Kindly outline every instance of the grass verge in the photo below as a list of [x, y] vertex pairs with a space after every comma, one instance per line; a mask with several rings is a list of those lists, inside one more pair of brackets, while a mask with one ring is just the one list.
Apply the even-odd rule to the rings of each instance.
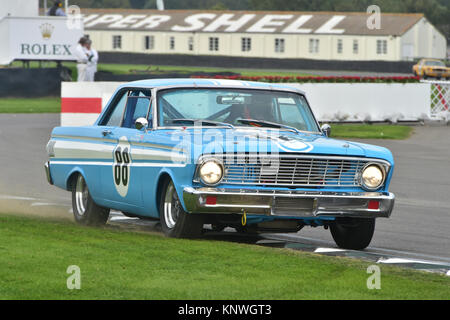
[[413, 128], [408, 126], [392, 125], [365, 125], [367, 124], [359, 125], [354, 124], [344, 125], [336, 124], [332, 126], [331, 137], [336, 138], [348, 138], [371, 139], [400, 139], [398, 140], [407, 139], [412, 134]]
[[61, 110], [61, 99], [58, 97], [44, 97], [42, 98], [0, 98], [0, 113], [59, 113]]
[[[153, 65], [131, 64], [114, 64], [98, 63], [98, 71], [103, 71], [110, 72], [114, 74], [154, 74], [156, 75], [166, 73], [184, 73], [189, 74], [197, 72], [231, 72], [238, 73], [244, 76], [312, 76], [311, 74], [301, 73], [294, 71], [286, 71], [272, 70], [256, 69], [234, 68], [205, 67], [177, 66]], [[71, 62], [65, 62], [62, 64], [72, 70], [72, 77], [75, 82], [76, 80], [76, 64]], [[41, 65], [44, 67], [56, 67], [56, 63], [52, 62], [48, 62]], [[12, 67], [22, 67], [22, 63], [17, 61], [12, 63]], [[30, 67], [35, 68], [39, 67], [38, 62], [30, 62]]]
[[[77, 226], [69, 222], [51, 221], [32, 218], [0, 215], [0, 299], [447, 299], [450, 295], [450, 277], [385, 266], [381, 266], [381, 290], [368, 290], [366, 286], [368, 275], [366, 271], [369, 263], [343, 258], [334, 258], [282, 249], [277, 249], [225, 242], [198, 240], [193, 241], [164, 238], [160, 235], [117, 230], [110, 228], [96, 229]], [[69, 265], [78, 265], [81, 270], [81, 290], [68, 290], [66, 284], [68, 275], [66, 271]]]

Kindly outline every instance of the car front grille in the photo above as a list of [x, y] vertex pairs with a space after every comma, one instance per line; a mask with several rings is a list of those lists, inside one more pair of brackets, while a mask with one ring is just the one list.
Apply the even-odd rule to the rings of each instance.
[[223, 159], [225, 169], [225, 173], [222, 184], [242, 184], [276, 186], [313, 187], [358, 187], [361, 185], [360, 180], [360, 172], [369, 160], [361, 158], [338, 157], [291, 155], [269, 156], [252, 156], [247, 155], [238, 157], [227, 157]]

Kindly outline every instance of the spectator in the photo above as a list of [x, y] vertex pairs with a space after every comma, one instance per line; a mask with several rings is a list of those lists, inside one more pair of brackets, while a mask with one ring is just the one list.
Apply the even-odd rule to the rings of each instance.
[[48, 10], [47, 15], [50, 16], [66, 16], [66, 14], [63, 10], [62, 7], [62, 3], [60, 0], [56, 0], [58, 1], [55, 1], [53, 6]]
[[98, 52], [93, 48], [92, 47], [92, 42], [89, 38], [86, 41], [86, 47], [88, 58], [86, 72], [86, 76], [85, 81], [93, 82], [95, 77], [95, 73], [97, 72], [98, 54]]
[[77, 82], [86, 81], [86, 72], [89, 55], [86, 46], [87, 39], [85, 37], [81, 37], [79, 41], [73, 53], [73, 54], [77, 60], [77, 69], [78, 75]]

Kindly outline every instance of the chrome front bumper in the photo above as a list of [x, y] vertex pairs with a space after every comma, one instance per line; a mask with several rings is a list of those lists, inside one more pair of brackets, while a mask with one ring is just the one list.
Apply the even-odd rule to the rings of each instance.
[[50, 169], [50, 165], [48, 161], [44, 164], [44, 167], [46, 175], [47, 180], [49, 184], [53, 185], [53, 180], [51, 176]]
[[[344, 217], [364, 217], [368, 218], [389, 217], [393, 209], [395, 198], [393, 193], [371, 192], [358, 192], [351, 193], [339, 192], [287, 191], [263, 191], [240, 189], [202, 188], [194, 188], [188, 187], [183, 190], [184, 203], [188, 212], [193, 213], [226, 214], [241, 214], [245, 212], [249, 214], [286, 217], [317, 217], [321, 216]], [[374, 210], [373, 205], [379, 208]]]

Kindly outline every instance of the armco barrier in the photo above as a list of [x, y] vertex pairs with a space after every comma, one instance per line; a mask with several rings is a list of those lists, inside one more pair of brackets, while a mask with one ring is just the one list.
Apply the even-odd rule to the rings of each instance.
[[[374, 121], [416, 121], [430, 118], [431, 104], [431, 83], [410, 83], [402, 84], [392, 83], [388, 84], [380, 83], [308, 83], [300, 84], [290, 83], [289, 85], [300, 89], [304, 91], [319, 121], [340, 121], [351, 122]], [[61, 120], [61, 126], [78, 126], [89, 125], [95, 122], [102, 109], [107, 103], [121, 82], [96, 82], [92, 83], [86, 82], [63, 82], [61, 92], [62, 101]]]

